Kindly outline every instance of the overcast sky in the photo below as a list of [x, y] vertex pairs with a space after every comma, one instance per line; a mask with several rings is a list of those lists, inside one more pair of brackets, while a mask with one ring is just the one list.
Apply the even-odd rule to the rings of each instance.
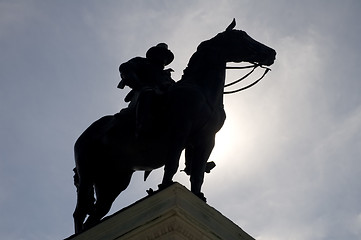
[[[80, 1], [0, 0], [0, 239], [61, 239], [69, 236], [74, 232], [72, 215], [76, 201], [76, 192], [73, 183], [73, 145], [78, 136], [94, 121], [102, 116], [115, 113], [126, 106], [123, 101], [128, 90], [116, 89], [119, 80], [118, 65], [135, 56], [144, 56], [147, 49], [160, 42], [166, 42], [175, 55], [175, 61], [169, 66], [175, 70], [173, 78], [178, 80], [190, 57], [200, 42], [214, 36], [225, 29], [234, 17], [237, 21], [237, 29], [244, 29], [255, 39], [277, 50], [277, 59], [270, 73], [256, 86], [244, 92], [225, 97], [226, 123], [217, 136], [217, 143], [211, 158], [218, 166], [206, 177], [203, 190], [210, 204], [258, 240], [352, 240], [361, 239], [361, 66], [361, 2], [357, 0], [290, 0], [264, 0], [142, 1], [138, 0], [120, 1]], [[156, 189], [162, 178], [162, 168], [151, 174], [146, 183], [142, 181], [142, 173], [135, 173], [128, 189], [118, 197], [110, 213], [113, 213], [145, 196], [148, 188]], [[184, 173], [178, 173], [175, 179], [188, 188], [189, 182]], [[227, 82], [239, 77], [245, 72], [227, 71]]]

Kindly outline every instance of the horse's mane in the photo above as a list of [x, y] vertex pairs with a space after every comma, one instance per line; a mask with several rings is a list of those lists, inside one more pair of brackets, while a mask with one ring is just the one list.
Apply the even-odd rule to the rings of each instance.
[[[182, 78], [180, 79], [183, 80], [189, 78], [189, 76], [194, 74], [200, 70], [198, 69], [202, 69], [206, 67], [209, 67], [207, 60], [212, 60], [210, 59], [205, 57], [205, 55], [214, 54], [214, 52], [212, 52], [212, 49], [215, 49], [215, 45], [217, 45], [219, 41], [219, 37], [221, 33], [219, 33], [214, 37], [208, 40], [206, 40], [200, 43], [197, 48], [196, 52], [192, 55], [188, 63], [186, 68], [184, 69]], [[199, 60], [202, 59], [203, 61]]]
[[199, 59], [205, 54], [204, 51], [201, 51], [197, 50], [191, 57], [188, 63], [186, 68], [184, 69], [183, 73], [182, 80], [189, 78], [189, 76], [194, 74], [201, 66], [202, 68], [202, 63]]

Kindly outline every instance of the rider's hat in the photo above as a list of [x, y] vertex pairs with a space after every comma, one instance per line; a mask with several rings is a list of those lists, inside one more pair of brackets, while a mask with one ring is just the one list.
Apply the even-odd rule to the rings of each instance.
[[174, 57], [173, 53], [168, 49], [168, 45], [165, 43], [160, 43], [155, 46], [151, 47], [146, 53], [146, 58], [157, 61], [165, 62], [165, 65], [167, 65], [171, 63], [173, 61]]

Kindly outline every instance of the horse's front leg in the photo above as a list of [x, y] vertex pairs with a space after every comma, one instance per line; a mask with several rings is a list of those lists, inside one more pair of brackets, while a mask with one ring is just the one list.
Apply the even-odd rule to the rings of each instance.
[[173, 178], [177, 171], [179, 166], [179, 162], [181, 154], [184, 148], [187, 137], [188, 128], [184, 126], [185, 127], [181, 129], [176, 127], [170, 128], [173, 130], [169, 132], [169, 136], [171, 136], [166, 140], [169, 142], [167, 142], [165, 147], [167, 152], [165, 161], [164, 172], [162, 183], [159, 187], [161, 189], [165, 188], [172, 184], [173, 182]]
[[205, 138], [196, 145], [189, 150], [193, 152], [190, 154], [185, 154], [192, 158], [185, 160], [191, 164], [190, 172], [191, 190], [192, 192], [206, 202], [206, 199], [201, 191], [202, 184], [203, 184], [207, 161], [214, 147], [215, 143], [215, 135], [209, 136]]
[[163, 189], [173, 184], [173, 178], [177, 171], [179, 166], [179, 160], [181, 155], [182, 149], [180, 146], [177, 146], [172, 149], [169, 150], [171, 150], [167, 157], [164, 168], [164, 173], [162, 182], [159, 186], [160, 189]]

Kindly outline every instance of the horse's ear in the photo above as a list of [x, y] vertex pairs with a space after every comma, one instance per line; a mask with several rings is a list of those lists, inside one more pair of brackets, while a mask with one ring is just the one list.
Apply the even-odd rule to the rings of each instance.
[[236, 22], [234, 17], [233, 20], [230, 25], [226, 28], [226, 31], [230, 31], [236, 26]]

